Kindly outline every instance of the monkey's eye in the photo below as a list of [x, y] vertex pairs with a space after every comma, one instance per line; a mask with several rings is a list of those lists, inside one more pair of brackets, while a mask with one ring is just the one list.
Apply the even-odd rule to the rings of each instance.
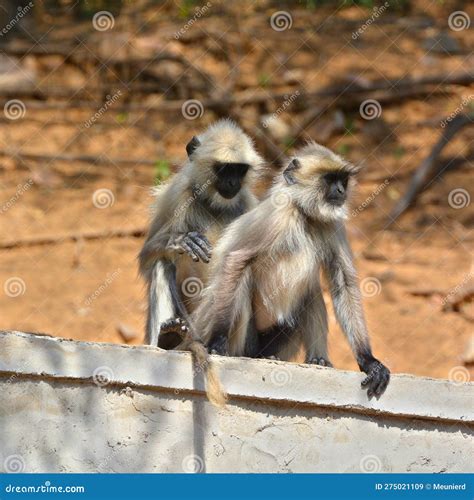
[[327, 174], [324, 176], [324, 180], [327, 184], [329, 186], [339, 183], [343, 185], [344, 189], [346, 189], [348, 184], [349, 176], [347, 173], [341, 173], [337, 172], [339, 173], [333, 173]]
[[215, 163], [213, 167], [215, 174], [219, 177], [226, 177], [231, 176], [244, 177], [246, 174], [250, 166], [248, 164], [240, 163]]
[[213, 167], [214, 173], [218, 176], [220, 176], [225, 173], [227, 169], [225, 164], [215, 164]]

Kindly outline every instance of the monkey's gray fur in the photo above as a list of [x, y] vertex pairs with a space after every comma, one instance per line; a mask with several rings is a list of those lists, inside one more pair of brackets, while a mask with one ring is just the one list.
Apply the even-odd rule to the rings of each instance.
[[355, 268], [344, 225], [347, 214], [347, 197], [352, 188], [357, 168], [326, 148], [315, 143], [310, 143], [295, 154], [284, 171], [276, 180], [269, 197], [251, 211], [241, 216], [228, 227], [214, 251], [211, 277], [200, 304], [193, 316], [196, 330], [208, 346], [221, 354], [236, 356], [267, 357], [274, 356], [283, 360], [290, 360], [303, 346], [307, 362], [329, 365], [327, 347], [327, 315], [320, 284], [320, 270], [327, 278], [337, 319], [350, 344], [359, 366], [368, 375], [361, 384], [368, 388], [368, 397], [381, 395], [389, 383], [390, 371], [372, 355]]
[[[183, 319], [189, 324], [189, 314], [198, 306], [201, 288], [207, 284], [212, 248], [227, 225], [257, 204], [257, 200], [250, 188], [258, 170], [263, 166], [263, 160], [256, 151], [252, 141], [236, 124], [229, 120], [221, 120], [208, 128], [205, 132], [191, 140], [186, 147], [188, 158], [179, 172], [156, 193], [155, 214], [148, 236], [139, 256], [140, 270], [147, 283], [148, 309], [145, 343], [170, 349], [175, 347], [182, 339]], [[194, 332], [186, 331], [188, 346], [208, 375], [208, 392], [210, 399], [222, 403], [223, 395], [215, 375], [208, 369], [207, 350], [195, 340]], [[167, 330], [178, 325], [180, 332], [176, 335], [159, 335], [163, 327]]]

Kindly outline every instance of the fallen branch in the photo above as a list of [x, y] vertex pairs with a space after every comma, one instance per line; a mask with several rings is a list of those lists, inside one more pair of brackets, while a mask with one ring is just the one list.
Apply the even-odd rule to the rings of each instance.
[[32, 237], [21, 238], [9, 241], [0, 241], [0, 249], [8, 249], [24, 247], [39, 246], [55, 244], [61, 244], [65, 242], [70, 242], [105, 239], [112, 238], [139, 238], [145, 236], [147, 231], [146, 227], [141, 228], [125, 229], [118, 229], [94, 231], [79, 233], [74, 233], [59, 235]]
[[[149, 135], [156, 139], [159, 138], [159, 132], [154, 129], [148, 123], [147, 125], [138, 123], [138, 121], [120, 123], [116, 121], [105, 121], [99, 120], [88, 130], [94, 130], [94, 126], [99, 130], [107, 128], [114, 129], [120, 128], [125, 129], [138, 129], [144, 134]], [[28, 116], [27, 120], [30, 122], [41, 124], [43, 128], [54, 126], [63, 126], [80, 127], [81, 123], [81, 120], [54, 119], [45, 121], [45, 118], [40, 118]], [[11, 125], [15, 123], [21, 126], [21, 122], [12, 122], [12, 120], [8, 118], [0, 116], [0, 123], [5, 123]], [[140, 121], [146, 121], [141, 119], [140, 119]]]
[[[301, 92], [298, 99], [303, 109], [315, 100], [319, 103], [322, 98], [337, 97], [337, 100], [329, 101], [320, 107], [323, 111], [333, 106], [344, 107], [353, 107], [369, 97], [378, 100], [381, 104], [416, 96], [436, 93], [430, 85], [437, 83], [444, 85], [454, 84], [465, 85], [474, 83], [474, 73], [463, 73], [458, 75], [454, 75], [442, 81], [439, 77], [428, 77], [417, 79], [408, 79], [374, 82], [366, 86], [348, 84], [344, 87], [340, 85], [330, 86], [318, 91], [308, 92]], [[236, 105], [240, 106], [261, 104], [271, 101], [279, 103], [288, 98], [288, 92], [282, 93], [272, 93], [260, 90], [251, 89], [225, 97], [203, 99], [201, 103], [205, 109], [214, 110], [221, 110], [227, 107]], [[184, 101], [180, 100], [163, 101], [154, 104], [150, 103], [146, 105], [133, 103], [122, 106], [114, 106], [114, 110], [118, 112], [137, 111], [166, 111], [170, 112], [181, 111]], [[29, 101], [24, 103], [28, 109], [60, 109], [97, 107], [97, 101], [71, 101], [65, 102], [41, 102]], [[381, 93], [377, 96], [371, 94], [377, 91]], [[47, 93], [41, 91], [43, 97], [47, 97]], [[74, 90], [72, 97], [78, 93]]]
[[430, 297], [434, 295], [445, 296], [446, 292], [440, 289], [413, 289], [408, 291], [410, 294], [416, 297]]
[[447, 125], [438, 141], [428, 156], [416, 170], [405, 194], [399, 201], [390, 215], [388, 224], [391, 225], [415, 202], [418, 196], [425, 188], [430, 180], [441, 174], [446, 170], [446, 165], [439, 165], [438, 159], [440, 154], [445, 147], [459, 131], [467, 125], [474, 123], [474, 112], [467, 114], [459, 114], [451, 121]]
[[292, 130], [291, 137], [302, 139], [303, 132], [318, 119], [334, 107], [344, 111], [350, 111], [359, 108], [364, 101], [370, 99], [377, 101], [380, 105], [391, 104], [402, 101], [406, 99], [420, 97], [427, 95], [434, 96], [440, 92], [434, 90], [430, 87], [423, 87], [416, 87], [404, 89], [395, 89], [391, 91], [378, 91], [373, 94], [369, 93], [362, 94], [346, 92], [337, 97], [322, 103], [306, 112], [301, 120]]
[[370, 82], [365, 85], [356, 80], [347, 84], [343, 84], [333, 85], [320, 92], [321, 96], [326, 92], [326, 95], [341, 95], [381, 90], [394, 90], [406, 88], [412, 88], [427, 85], [469, 85], [474, 83], [474, 72], [464, 72], [446, 76], [445, 73], [417, 78], [407, 77], [399, 79], [386, 80], [386, 79]]
[[79, 155], [67, 154], [50, 155], [46, 154], [38, 154], [0, 150], [0, 156], [5, 156], [14, 158], [21, 161], [24, 160], [41, 161], [52, 162], [56, 161], [75, 162], [83, 162], [98, 165], [129, 165], [133, 166], [138, 165], [155, 165], [157, 160], [134, 159], [110, 158], [106, 156]]
[[451, 295], [448, 293], [446, 302], [443, 307], [443, 310], [446, 311], [452, 310], [453, 311], [459, 311], [461, 305], [465, 302], [471, 301], [474, 296], [474, 283], [467, 283], [460, 288], [457, 292]]

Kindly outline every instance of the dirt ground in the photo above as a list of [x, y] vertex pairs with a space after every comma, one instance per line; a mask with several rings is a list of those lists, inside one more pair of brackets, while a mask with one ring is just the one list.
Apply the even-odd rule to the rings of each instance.
[[[130, 343], [139, 344], [142, 340], [146, 306], [143, 282], [138, 275], [136, 258], [144, 237], [116, 237], [73, 241], [67, 235], [116, 230], [142, 230], [150, 219], [150, 187], [155, 183], [156, 169], [150, 165], [94, 164], [89, 162], [20, 160], [11, 151], [53, 155], [62, 154], [90, 155], [124, 159], [165, 160], [176, 166], [185, 156], [184, 144], [217, 116], [206, 108], [201, 118], [185, 120], [180, 110], [170, 112], [116, 111], [113, 106], [90, 128], [81, 127], [95, 112], [94, 108], [36, 109], [27, 105], [23, 119], [2, 119], [0, 127], [0, 247], [14, 242], [13, 248], [0, 248], [0, 327], [83, 340], [124, 343], [119, 328], [131, 331]], [[459, 311], [443, 311], [443, 300], [472, 278], [473, 266], [474, 181], [471, 162], [465, 161], [436, 181], [420, 197], [415, 208], [400, 218], [393, 226], [384, 229], [384, 221], [407, 186], [411, 174], [428, 154], [443, 130], [439, 123], [465, 100], [471, 102], [474, 86], [452, 85], [432, 94], [382, 105], [382, 118], [373, 124], [356, 112], [344, 112], [344, 129], [325, 135], [324, 130], [337, 108], [307, 129], [307, 133], [354, 161], [365, 165], [348, 225], [364, 295], [364, 305], [375, 354], [395, 372], [445, 378], [466, 377], [462, 367], [473, 332], [473, 304], [464, 304]], [[247, 42], [240, 44], [237, 88], [289, 94], [297, 89], [316, 90], [350, 75], [364, 81], [455, 73], [473, 67], [474, 32], [471, 28], [458, 31], [448, 29], [448, 17], [456, 8], [456, 2], [421, 2], [407, 12], [389, 9], [354, 42], [352, 34], [372, 14], [370, 9], [354, 6], [342, 9], [330, 3], [310, 10], [300, 3], [279, 9], [267, 2], [246, 3], [235, 19], [211, 9], [188, 28], [186, 36], [198, 41], [181, 44], [173, 36], [193, 14], [168, 16], [174, 6], [139, 13], [126, 28], [128, 36], [144, 45], [170, 46], [185, 53], [223, 85], [229, 80], [228, 67], [219, 50], [245, 31]], [[57, 56], [38, 58], [30, 55], [20, 61], [33, 67], [43, 87], [59, 85], [80, 86], [90, 83], [83, 73]], [[356, 369], [356, 365], [331, 311], [330, 318], [330, 350], [332, 362], [339, 368]], [[465, 127], [445, 149], [443, 158], [472, 156], [474, 129]], [[276, 9], [292, 12], [292, 27], [282, 32], [272, 29], [268, 20]], [[454, 53], [426, 44], [439, 33], [445, 33], [458, 45]], [[279, 116], [289, 126], [297, 122], [300, 112], [291, 107]], [[245, 126], [262, 110], [250, 106], [241, 112]], [[24, 239], [58, 237], [55, 243], [25, 245]], [[453, 206], [451, 192], [460, 189], [465, 198], [460, 209]], [[60, 24], [47, 34], [50, 40], [61, 40], [65, 29]], [[140, 97], [141, 105], [159, 101], [163, 94]], [[97, 208], [97, 190], [105, 190], [105, 207]], [[474, 8], [465, 3], [463, 8], [474, 21]], [[271, 103], [267, 112], [275, 111], [282, 102]], [[114, 34], [123, 27], [118, 16]], [[197, 35], [208, 37], [205, 45]], [[79, 26], [84, 31], [89, 20]]]

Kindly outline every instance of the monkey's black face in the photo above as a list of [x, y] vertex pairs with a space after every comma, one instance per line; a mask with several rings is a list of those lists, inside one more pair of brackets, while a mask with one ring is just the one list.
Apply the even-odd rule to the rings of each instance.
[[249, 164], [237, 163], [216, 163], [214, 166], [214, 171], [216, 175], [216, 179], [214, 185], [219, 194], [226, 199], [232, 199], [238, 194], [241, 188], [243, 180], [249, 168]]
[[338, 207], [342, 206], [345, 202], [347, 198], [347, 188], [349, 180], [349, 174], [345, 172], [333, 172], [335, 173], [330, 173], [323, 176], [323, 180], [325, 191], [325, 200], [330, 204]]

